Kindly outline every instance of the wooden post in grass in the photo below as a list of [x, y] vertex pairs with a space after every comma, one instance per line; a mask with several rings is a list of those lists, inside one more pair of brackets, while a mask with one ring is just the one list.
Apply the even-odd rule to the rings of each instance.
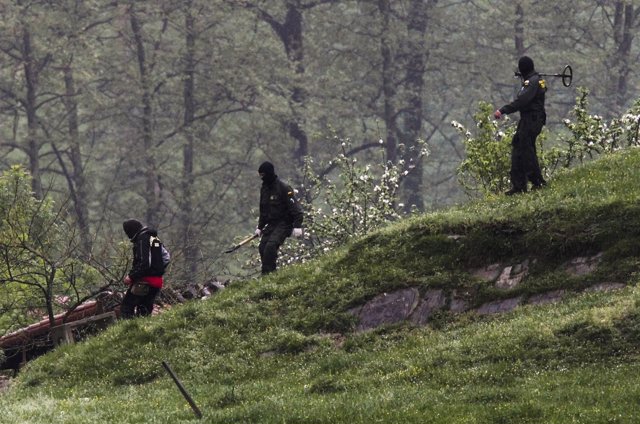
[[203, 417], [201, 412], [191, 397], [182, 384], [178, 378], [172, 370], [169, 365], [166, 361], [162, 361], [162, 364], [172, 378], [182, 394], [189, 404], [197, 418], [200, 419]]

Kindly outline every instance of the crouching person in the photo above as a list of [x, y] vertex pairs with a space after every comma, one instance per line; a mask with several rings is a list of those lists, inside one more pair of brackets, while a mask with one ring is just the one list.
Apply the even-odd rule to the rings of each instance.
[[138, 220], [130, 219], [123, 223], [123, 228], [133, 245], [133, 256], [132, 267], [124, 281], [128, 288], [123, 299], [120, 310], [121, 317], [126, 319], [138, 316], [147, 316], [152, 314], [155, 299], [163, 287], [163, 275], [169, 260], [169, 254], [158, 238], [156, 230], [144, 226]]

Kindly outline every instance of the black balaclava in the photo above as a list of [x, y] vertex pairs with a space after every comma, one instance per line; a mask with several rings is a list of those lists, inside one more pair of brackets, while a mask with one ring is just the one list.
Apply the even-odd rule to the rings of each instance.
[[524, 56], [519, 59], [518, 64], [518, 69], [522, 77], [526, 77], [527, 76], [532, 72], [534, 71], [534, 63], [532, 59], [528, 56]]
[[260, 166], [258, 170], [259, 174], [261, 174], [261, 178], [265, 183], [270, 184], [276, 179], [275, 169], [273, 164], [265, 160]]
[[123, 228], [126, 234], [129, 238], [131, 240], [133, 240], [136, 235], [141, 231], [143, 227], [142, 223], [137, 220], [133, 219], [130, 219], [123, 222]]

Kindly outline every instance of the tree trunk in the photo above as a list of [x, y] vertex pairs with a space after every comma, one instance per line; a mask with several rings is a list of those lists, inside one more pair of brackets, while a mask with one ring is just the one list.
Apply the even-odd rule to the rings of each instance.
[[394, 58], [390, 44], [390, 35], [391, 5], [390, 0], [378, 0], [378, 6], [382, 20], [382, 25], [380, 43], [380, 51], [382, 58], [382, 89], [384, 101], [384, 105], [383, 118], [385, 123], [386, 133], [386, 160], [395, 164], [397, 161], [397, 147], [396, 134], [398, 131], [396, 121], [396, 111], [395, 106], [396, 88], [394, 82]]
[[145, 216], [146, 223], [157, 228], [158, 222], [158, 216], [160, 189], [157, 176], [155, 160], [153, 153], [153, 140], [152, 119], [153, 111], [150, 79], [142, 34], [142, 26], [135, 13], [133, 3], [129, 10], [131, 27], [135, 42], [135, 48], [140, 80], [140, 84], [142, 92], [142, 148], [140, 165], [144, 168], [146, 185], [144, 195], [146, 200], [147, 208]]
[[425, 36], [429, 10], [438, 0], [430, 0], [425, 5], [423, 0], [412, 0], [408, 14], [406, 52], [407, 60], [405, 72], [406, 76], [404, 86], [407, 97], [407, 104], [401, 116], [400, 137], [405, 146], [407, 146], [408, 164], [412, 169], [406, 178], [403, 185], [405, 204], [407, 210], [414, 206], [420, 210], [424, 210], [423, 182], [423, 167], [419, 156], [420, 150], [417, 142], [421, 135], [423, 116], [423, 107], [424, 75], [426, 63], [427, 50], [425, 46]]
[[41, 183], [41, 174], [39, 156], [40, 144], [37, 137], [37, 129], [38, 125], [36, 96], [37, 88], [37, 65], [35, 61], [31, 40], [31, 31], [25, 26], [22, 33], [22, 51], [23, 67], [25, 75], [26, 87], [26, 97], [25, 108], [26, 112], [28, 133], [26, 150], [29, 160], [29, 168], [32, 179], [32, 188], [37, 199], [43, 199], [43, 191]]
[[614, 43], [614, 51], [610, 60], [610, 68], [614, 95], [611, 107], [616, 114], [620, 112], [624, 105], [627, 94], [628, 86], [628, 78], [630, 71], [630, 57], [634, 34], [635, 21], [637, 18], [634, 12], [634, 8], [633, 3], [621, 0], [615, 1], [615, 8], [613, 25]]
[[517, 2], [515, 13], [514, 34], [515, 48], [516, 54], [518, 58], [525, 55], [526, 49], [524, 43], [524, 11], [521, 4]]
[[183, 95], [184, 109], [183, 121], [185, 130], [184, 134], [183, 155], [182, 190], [182, 199], [180, 207], [182, 229], [181, 234], [185, 265], [184, 270], [184, 280], [188, 281], [196, 275], [198, 270], [197, 254], [198, 254], [193, 208], [193, 194], [192, 189], [194, 182], [194, 138], [192, 126], [195, 115], [195, 100], [194, 96], [195, 88], [195, 21], [190, 9], [191, 1], [185, 5], [185, 47], [184, 62], [185, 60]]
[[297, 142], [297, 147], [294, 153], [294, 158], [302, 168], [304, 157], [309, 155], [308, 138], [305, 128], [305, 109], [307, 98], [307, 91], [304, 85], [305, 68], [304, 63], [303, 32], [303, 15], [296, 4], [290, 3], [287, 6], [287, 14], [283, 23], [278, 22], [268, 13], [261, 11], [260, 17], [270, 25], [282, 42], [294, 75], [294, 80], [291, 88], [290, 105], [292, 115], [285, 125], [289, 135]]
[[43, 287], [45, 304], [46, 309], [48, 318], [51, 326], [54, 326], [55, 322], [55, 314], [53, 302], [54, 296], [54, 286], [55, 276], [57, 271], [54, 265], [52, 267], [49, 274], [45, 276], [46, 281], [45, 284], [47, 284]]
[[294, 70], [294, 84], [292, 88], [291, 102], [292, 118], [287, 124], [290, 136], [297, 141], [297, 147], [294, 157], [300, 166], [303, 166], [304, 158], [309, 155], [308, 144], [308, 137], [305, 130], [305, 110], [307, 98], [307, 91], [304, 85], [304, 76], [305, 72], [304, 61], [303, 34], [302, 23], [303, 25], [303, 17], [301, 13], [294, 5], [290, 4], [283, 27], [283, 41], [285, 45], [290, 63]]
[[91, 251], [91, 240], [89, 222], [88, 200], [82, 155], [82, 151], [80, 143], [78, 119], [78, 113], [75, 84], [73, 71], [70, 65], [64, 68], [65, 95], [64, 99], [64, 103], [67, 113], [68, 131], [70, 147], [70, 156], [72, 171], [68, 172], [64, 166], [63, 170], [67, 177], [69, 192], [72, 199], [81, 241], [83, 253], [88, 255]]

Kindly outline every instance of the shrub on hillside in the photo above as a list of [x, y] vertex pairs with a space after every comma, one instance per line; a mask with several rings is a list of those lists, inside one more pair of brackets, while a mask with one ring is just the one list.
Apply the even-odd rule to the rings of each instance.
[[577, 163], [582, 163], [586, 160], [590, 160], [600, 155], [609, 153], [626, 148], [640, 145], [640, 99], [625, 113], [620, 118], [614, 118], [607, 122], [599, 115], [589, 114], [588, 109], [589, 105], [588, 100], [589, 91], [584, 88], [578, 88], [579, 95], [576, 99], [576, 104], [571, 112], [575, 120], [566, 119], [562, 122], [569, 131], [569, 135], [561, 135], [560, 140], [564, 143], [565, 148], [561, 157], [562, 166], [567, 167]]
[[281, 249], [281, 257], [284, 262], [289, 263], [304, 261], [337, 247], [352, 239], [366, 234], [400, 218], [408, 208], [403, 204], [398, 202], [398, 190], [403, 179], [416, 169], [416, 164], [428, 154], [426, 142], [419, 140], [414, 150], [403, 151], [399, 160], [395, 163], [386, 160], [384, 153], [384, 142], [380, 140], [380, 161], [375, 163], [360, 164], [356, 158], [348, 153], [354, 150], [350, 140], [337, 138], [332, 139], [339, 147], [339, 153], [328, 165], [333, 171], [334, 178], [324, 175], [319, 175], [315, 172], [312, 158], [307, 158], [304, 173], [303, 193], [299, 196], [305, 212], [305, 236], [302, 242], [289, 242]]
[[[579, 95], [576, 99], [576, 104], [571, 113], [575, 119], [565, 119], [563, 123], [570, 133], [558, 135], [559, 146], [545, 149], [543, 144], [547, 138], [547, 132], [543, 131], [536, 141], [539, 160], [543, 175], [548, 178], [559, 168], [565, 168], [621, 149], [640, 145], [640, 99], [629, 110], [620, 117], [605, 121], [601, 116], [588, 113], [588, 89], [578, 88]], [[453, 127], [462, 135], [466, 156], [458, 168], [458, 179], [468, 194], [478, 193], [482, 194], [500, 193], [510, 187], [509, 173], [510, 165], [511, 140], [517, 125], [507, 119], [504, 125], [492, 118], [493, 109], [491, 105], [480, 101], [478, 111], [474, 116], [477, 129], [474, 133], [458, 122], [452, 121]]]
[[[488, 103], [480, 101], [478, 111], [474, 116], [477, 130], [473, 133], [459, 122], [453, 121], [452, 126], [462, 135], [466, 156], [457, 169], [459, 182], [468, 194], [478, 194], [501, 193], [510, 188], [511, 142], [516, 129], [516, 123], [506, 117], [503, 124], [493, 118], [493, 107]], [[542, 143], [546, 140], [546, 130], [537, 139], [537, 148], [539, 160], [543, 175], [548, 178], [553, 172], [559, 153], [557, 149], [544, 150]]]

